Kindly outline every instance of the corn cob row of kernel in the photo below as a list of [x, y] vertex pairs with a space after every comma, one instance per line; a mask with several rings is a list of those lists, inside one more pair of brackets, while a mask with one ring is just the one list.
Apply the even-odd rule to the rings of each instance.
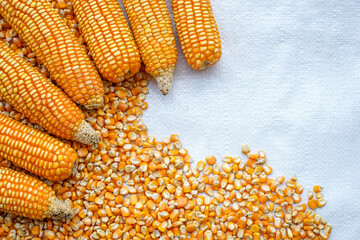
[[54, 189], [37, 179], [22, 173], [2, 167], [0, 167], [0, 211], [17, 214], [18, 215], [35, 219], [53, 218], [54, 219], [63, 219], [72, 218], [74, 215], [74, 211], [71, 207], [71, 205], [58, 199], [55, 195]]
[[52, 8], [49, 2], [45, 0], [3, 0], [0, 4], [0, 13], [28, 45], [36, 55], [41, 63], [43, 63], [51, 75], [71, 99], [89, 109], [98, 108], [103, 103], [103, 83], [95, 68], [82, 47], [74, 35], [66, 25], [54, 8]]
[[146, 72], [153, 76], [156, 80], [160, 91], [165, 95], [169, 93], [172, 85], [173, 73], [177, 59], [177, 52], [175, 40], [170, 17], [165, 0], [159, 0], [155, 1], [151, 0], [123, 0], [123, 1], [127, 14], [133, 33], [143, 61], [146, 67]]
[[20, 167], [25, 169], [32, 173], [46, 178], [53, 181], [58, 181], [63, 180], [69, 177], [73, 170], [74, 163], [78, 158], [76, 151], [68, 145], [44, 133], [29, 127], [0, 113], [0, 156], [11, 161]]
[[139, 71], [141, 64], [140, 56], [130, 29], [128, 25], [124, 14], [117, 0], [107, 0], [109, 1], [97, 0], [90, 1], [84, 0], [71, 0], [76, 15], [81, 27], [83, 34], [95, 63], [100, 72], [103, 77], [112, 82], [119, 82], [124, 80], [124, 76], [131, 76]]
[[39, 124], [47, 130], [55, 135], [65, 139], [70, 139], [91, 145], [96, 144], [99, 140], [99, 135], [84, 119], [84, 115], [80, 109], [60, 90], [33, 68], [24, 60], [18, 56], [8, 47], [2, 42], [0, 42], [0, 96], [17, 110], [29, 118], [31, 122]]
[[213, 65], [219, 61], [221, 57], [221, 41], [218, 29], [212, 10], [210, 0], [171, 0], [174, 19], [178, 35], [185, 58], [191, 67], [196, 70], [204, 69], [208, 65]]

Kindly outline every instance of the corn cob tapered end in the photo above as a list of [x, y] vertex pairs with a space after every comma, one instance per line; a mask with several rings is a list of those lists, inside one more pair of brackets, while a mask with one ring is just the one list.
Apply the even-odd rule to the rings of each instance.
[[97, 97], [93, 98], [92, 99], [88, 101], [88, 103], [84, 105], [85, 108], [89, 110], [96, 109], [100, 108], [103, 104], [103, 100], [104, 101], [103, 95], [98, 95]]
[[201, 67], [196, 68], [198, 67], [192, 67], [196, 70], [203, 70], [208, 66], [214, 65], [221, 59], [217, 59], [213, 61], [204, 61], [201, 66], [201, 62], [199, 65]]
[[157, 83], [159, 89], [162, 93], [163, 95], [167, 95], [170, 91], [172, 87], [173, 75], [174, 70], [174, 66], [169, 66], [169, 67], [162, 70], [160, 74], [154, 77]]
[[71, 201], [63, 201], [59, 199], [55, 196], [51, 196], [49, 199], [48, 207], [46, 211], [44, 213], [45, 217], [48, 218], [60, 220], [72, 219], [75, 215], [76, 213], [75, 209], [73, 209], [71, 205]]
[[89, 123], [84, 120], [83, 120], [78, 127], [72, 139], [72, 140], [88, 145], [95, 145], [99, 143], [101, 138], [99, 133], [94, 130], [90, 125]]

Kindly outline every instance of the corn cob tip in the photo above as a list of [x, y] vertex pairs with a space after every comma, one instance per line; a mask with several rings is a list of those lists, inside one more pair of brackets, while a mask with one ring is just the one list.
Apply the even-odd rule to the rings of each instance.
[[103, 104], [104, 99], [102, 95], [100, 96], [99, 96], [90, 100], [90, 103], [89, 103], [83, 106], [85, 107], [85, 108], [89, 110], [96, 109], [100, 108]]
[[154, 77], [157, 83], [159, 89], [162, 93], [163, 95], [167, 95], [170, 91], [172, 87], [173, 75], [174, 70], [174, 66], [170, 66], [162, 71], [159, 75]]
[[72, 140], [88, 145], [95, 145], [99, 143], [100, 139], [100, 134], [93, 129], [89, 123], [84, 120], [80, 123], [80, 124], [75, 133], [72, 139]]
[[45, 218], [48, 218], [60, 220], [72, 219], [75, 215], [76, 214], [75, 209], [73, 209], [71, 205], [71, 201], [63, 201], [59, 199], [55, 196], [51, 196], [49, 199], [48, 207], [44, 213]]
[[203, 70], [207, 67], [213, 65], [214, 65], [220, 60], [218, 59], [219, 60], [209, 61], [204, 61], [203, 64], [198, 68], [200, 69], [193, 68], [196, 70]]

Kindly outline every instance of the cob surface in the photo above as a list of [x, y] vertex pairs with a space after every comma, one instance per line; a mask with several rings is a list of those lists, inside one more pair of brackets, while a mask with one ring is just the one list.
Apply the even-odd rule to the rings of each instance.
[[0, 114], [0, 156], [11, 161], [20, 167], [25, 169], [32, 173], [46, 178], [53, 181], [59, 181], [68, 178], [72, 172], [74, 164], [78, 157], [76, 151], [68, 145], [46, 134], [25, 125], [2, 114]]
[[72, 218], [74, 214], [70, 204], [65, 203], [57, 198], [53, 189], [41, 181], [25, 174], [4, 167], [0, 167], [0, 211], [17, 214], [18, 215], [35, 219], [41, 219], [48, 218], [61, 219]]
[[140, 51], [141, 57], [146, 67], [146, 72], [153, 76], [156, 80], [160, 91], [165, 95], [169, 93], [172, 85], [173, 73], [177, 59], [177, 53], [176, 44], [170, 17], [165, 0], [159, 0], [155, 1], [151, 0], [123, 0], [123, 1], [127, 14], [137, 45]]
[[78, 20], [94, 61], [102, 76], [108, 80], [114, 82], [119, 82], [124, 80], [124, 76], [131, 76], [139, 71], [141, 64], [140, 54], [139, 53], [135, 42], [123, 12], [117, 0], [109, 0], [105, 1], [101, 0], [95, 0], [91, 1], [85, 0], [71, 0]]
[[196, 70], [202, 70], [208, 65], [212, 65], [218, 62], [221, 57], [221, 41], [218, 29], [212, 10], [210, 0], [171, 0], [174, 19], [179, 39], [185, 58], [191, 67]]
[[96, 144], [99, 140], [99, 136], [84, 119], [84, 115], [80, 109], [60, 90], [33, 68], [24, 60], [18, 56], [8, 47], [4, 43], [0, 41], [0, 96], [18, 111], [22, 113], [34, 123], [37, 123], [55, 135], [65, 139], [70, 139], [87, 144]]
[[2, 0], [0, 4], [0, 13], [28, 45], [36, 55], [41, 64], [43, 63], [51, 75], [72, 100], [90, 109], [99, 107], [103, 101], [103, 94], [104, 90], [102, 81], [94, 66], [75, 36], [66, 25], [57, 12], [53, 9], [48, 1], [44, 0]]

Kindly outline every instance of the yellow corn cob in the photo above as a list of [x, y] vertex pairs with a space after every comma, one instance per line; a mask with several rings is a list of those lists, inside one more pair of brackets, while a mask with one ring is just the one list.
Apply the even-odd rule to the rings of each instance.
[[104, 88], [100, 76], [81, 45], [62, 19], [51, 6], [49, 2], [45, 0], [2, 0], [0, 3], [0, 13], [29, 46], [31, 50], [35, 53], [39, 61], [44, 64], [47, 69], [58, 84], [67, 94], [71, 99], [89, 109], [96, 108], [102, 104], [103, 100]]
[[123, 1], [127, 14], [137, 45], [140, 51], [141, 57], [146, 67], [146, 71], [156, 79], [160, 90], [165, 96], [170, 90], [172, 85], [173, 73], [177, 59], [177, 52], [174, 34], [172, 28], [170, 16], [167, 8], [165, 0], [123, 0]]
[[18, 56], [8, 47], [4, 43], [0, 41], [0, 96], [17, 110], [22, 113], [34, 123], [41, 125], [47, 130], [55, 135], [65, 139], [70, 139], [91, 145], [99, 142], [99, 135], [84, 119], [84, 115], [80, 109], [60, 90], [33, 68], [30, 65], [30, 64]]
[[69, 203], [60, 200], [56, 197], [53, 189], [41, 181], [33, 177], [31, 177], [23, 173], [2, 167], [0, 167], [0, 211], [11, 213], [30, 218], [35, 219], [53, 218], [54, 219], [63, 219], [72, 218], [74, 215], [74, 211]]
[[138, 72], [141, 66], [141, 59], [130, 29], [123, 12], [117, 0], [109, 0], [105, 1], [101, 0], [94, 0], [90, 1], [86, 0], [71, 0], [76, 15], [81, 27], [86, 41], [88, 45], [94, 61], [102, 76], [108, 80], [114, 82], [119, 82], [124, 80], [124, 76], [131, 76]]
[[198, 70], [204, 69], [206, 65], [212, 65], [219, 61], [221, 57], [221, 40], [215, 19], [212, 10], [210, 0], [171, 0], [173, 12], [174, 20], [184, 56], [188, 63], [193, 69]]
[[20, 167], [25, 169], [32, 173], [46, 178], [53, 181], [59, 181], [68, 178], [72, 172], [74, 164], [78, 157], [76, 151], [68, 145], [46, 134], [25, 125], [2, 114], [0, 114], [0, 156], [11, 161]]

